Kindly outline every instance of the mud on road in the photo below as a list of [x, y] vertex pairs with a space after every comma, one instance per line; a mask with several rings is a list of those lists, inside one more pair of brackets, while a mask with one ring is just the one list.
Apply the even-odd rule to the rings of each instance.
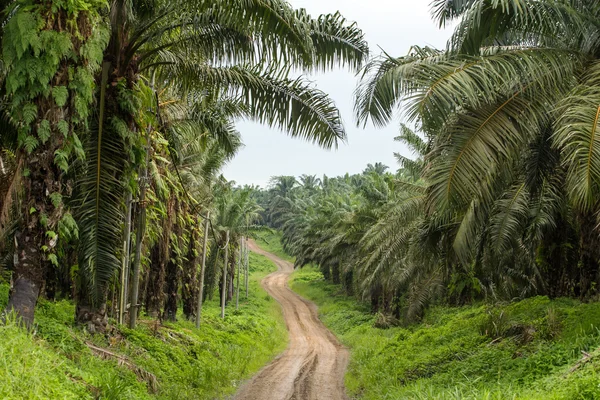
[[270, 259], [278, 266], [278, 271], [266, 276], [261, 283], [265, 290], [280, 303], [289, 333], [290, 342], [286, 350], [242, 387], [235, 397], [236, 400], [345, 400], [344, 376], [348, 361], [348, 352], [318, 318], [317, 307], [312, 303], [295, 294], [287, 285], [287, 281], [294, 268], [291, 263], [261, 249], [254, 241], [250, 241], [249, 249]]

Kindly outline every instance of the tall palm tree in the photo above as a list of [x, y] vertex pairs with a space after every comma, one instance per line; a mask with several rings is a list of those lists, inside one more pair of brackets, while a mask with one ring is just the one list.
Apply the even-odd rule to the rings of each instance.
[[[588, 295], [593, 292], [599, 269], [598, 237], [596, 217], [599, 199], [597, 189], [600, 161], [595, 143], [597, 130], [600, 39], [600, 5], [595, 1], [567, 0], [563, 1], [475, 0], [449, 2], [433, 1], [434, 16], [441, 25], [457, 18], [458, 23], [445, 51], [414, 47], [407, 56], [396, 58], [385, 56], [371, 62], [357, 91], [356, 112], [361, 123], [371, 119], [377, 125], [388, 124], [397, 105], [404, 105], [406, 117], [421, 126], [430, 140], [425, 176], [428, 182], [427, 211], [450, 236], [453, 251], [463, 267], [473, 263], [482, 267], [491, 260], [500, 260], [499, 270], [509, 271], [515, 259], [523, 261], [523, 274], [531, 277], [545, 273], [545, 285], [559, 285], [551, 293]], [[574, 247], [582, 267], [576, 271], [567, 265], [549, 267], [550, 259], [536, 262], [535, 251], [547, 240], [565, 240], [552, 234], [557, 227], [567, 225], [580, 236]], [[508, 251], [512, 258], [492, 257]], [[557, 272], [566, 279], [550, 278]], [[521, 257], [523, 247], [527, 257]]]
[[96, 170], [89, 169], [84, 181], [84, 202], [81, 208], [82, 249], [80, 258], [90, 289], [83, 296], [98, 310], [102, 310], [106, 283], [119, 266], [114, 244], [118, 241], [119, 232], [113, 230], [114, 222], [122, 218], [121, 199], [108, 193], [121, 193], [121, 182], [134, 174], [135, 167], [144, 157], [144, 135], [138, 133], [158, 122], [142, 124], [135, 112], [140, 106], [136, 93], [142, 83], [140, 76], [147, 77], [145, 85], [152, 91], [159, 83], [168, 82], [184, 97], [188, 92], [227, 94], [241, 103], [244, 116], [283, 129], [293, 136], [308, 139], [326, 147], [334, 146], [345, 137], [338, 111], [326, 95], [310, 86], [304, 79], [288, 79], [289, 68], [326, 69], [338, 65], [346, 65], [354, 69], [360, 66], [368, 50], [360, 30], [354, 25], [350, 25], [338, 14], [313, 19], [303, 11], [295, 11], [283, 0], [256, 1], [238, 0], [157, 1], [146, 2], [115, 1], [110, 5], [110, 41], [104, 55], [103, 70], [95, 148], [99, 158], [93, 161], [102, 167]]

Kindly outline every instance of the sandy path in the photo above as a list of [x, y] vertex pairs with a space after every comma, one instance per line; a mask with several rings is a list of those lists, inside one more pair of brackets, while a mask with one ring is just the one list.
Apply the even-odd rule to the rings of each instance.
[[269, 258], [278, 266], [278, 270], [263, 279], [262, 284], [266, 291], [281, 304], [284, 316], [289, 332], [290, 343], [286, 351], [264, 368], [252, 379], [242, 387], [236, 396], [235, 400], [317, 400], [336, 400], [347, 399], [344, 387], [344, 375], [348, 360], [348, 352], [318, 318], [317, 309], [315, 305], [292, 292], [287, 285], [287, 279], [294, 269], [291, 263], [261, 249], [251, 240], [249, 246], [250, 250]]

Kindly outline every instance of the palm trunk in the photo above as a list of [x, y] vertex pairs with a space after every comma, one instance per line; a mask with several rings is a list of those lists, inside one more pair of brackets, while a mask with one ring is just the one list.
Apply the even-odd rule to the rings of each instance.
[[210, 212], [208, 212], [206, 217], [204, 230], [203, 245], [202, 261], [198, 289], [198, 303], [196, 319], [196, 328], [199, 328], [201, 319], [202, 305], [203, 301], [204, 289], [204, 279], [206, 267], [206, 259], [208, 236], [208, 230], [209, 224]]
[[146, 152], [146, 161], [145, 166], [141, 175], [140, 195], [137, 209], [138, 213], [137, 222], [138, 220], [138, 225], [136, 233], [136, 249], [133, 269], [132, 284], [129, 327], [130, 329], [134, 329], [136, 325], [138, 310], [139, 308], [138, 303], [141, 257], [142, 244], [146, 226], [146, 206], [145, 202], [146, 192], [146, 181], [148, 174], [149, 148], [149, 140], [148, 142]]
[[180, 274], [180, 269], [173, 254], [171, 254], [171, 257], [167, 265], [166, 272], [165, 301], [163, 317], [165, 320], [172, 321], [176, 321], [176, 317], [178, 304], [178, 294]]
[[191, 232], [190, 233], [187, 255], [184, 261], [184, 267], [182, 273], [182, 286], [181, 290], [182, 296], [182, 307], [185, 318], [190, 319], [194, 316], [198, 293], [197, 291], [198, 269], [199, 250], [197, 251], [199, 237], [199, 230], [200, 222], [198, 217], [197, 225], [193, 224], [190, 228]]
[[243, 239], [241, 238], [240, 237], [239, 256], [239, 257], [237, 261], [237, 275], [236, 296], [236, 310], [240, 309], [239, 308], [240, 284], [240, 275], [241, 271], [242, 255], [242, 251], [243, 251], [242, 247], [242, 243]]
[[233, 300], [234, 285], [235, 271], [235, 265], [234, 254], [232, 254], [232, 259], [229, 263], [228, 268], [229, 269], [228, 274], [229, 277], [228, 282], [227, 302], [229, 302]]
[[332, 282], [335, 284], [339, 284], [341, 283], [340, 272], [340, 266], [338, 262], [336, 260], [331, 266], [332, 278]]
[[41, 254], [39, 250], [43, 242], [43, 238], [33, 230], [27, 230], [17, 234], [15, 238], [16, 246], [16, 262], [14, 265], [14, 274], [13, 281], [6, 310], [9, 312], [15, 312], [28, 329], [32, 326], [34, 319], [34, 313], [41, 287], [42, 287], [44, 274], [42, 258]]
[[247, 245], [247, 238], [245, 238], [243, 244], [244, 242], [244, 254], [245, 274], [245, 280], [246, 298], [248, 298], [249, 292], [249, 257]]
[[[23, 170], [27, 171], [27, 176], [23, 176], [23, 198], [19, 212], [22, 217], [21, 226], [14, 238], [15, 252], [13, 283], [7, 306], [7, 311], [16, 313], [24, 324], [29, 327], [33, 324], [35, 308], [44, 280], [49, 263], [42, 249], [52, 254], [58, 236], [50, 237], [47, 233], [56, 231], [56, 225], [63, 215], [63, 202], [53, 202], [50, 196], [64, 194], [63, 173], [66, 166], [58, 167], [58, 150], [66, 150], [62, 144], [73, 140], [72, 132], [78, 130], [73, 116], [86, 118], [77, 111], [85, 107], [73, 107], [75, 96], [83, 94], [68, 80], [90, 66], [90, 61], [97, 62], [88, 52], [81, 51], [96, 30], [89, 29], [93, 24], [93, 16], [97, 14], [97, 9], [89, 3], [89, 10], [69, 14], [64, 6], [35, 0], [31, 6], [12, 8], [13, 18], [7, 19], [3, 28], [15, 32], [13, 39], [2, 42], [6, 53], [20, 49], [20, 56], [5, 60], [6, 81], [18, 80], [23, 83], [14, 86], [10, 94], [13, 102], [6, 108], [19, 127], [19, 159], [24, 160]], [[62, 57], [59, 64], [44, 63], [50, 52], [57, 49], [40, 48], [35, 51], [24, 37], [42, 37], [46, 34], [64, 34], [67, 30], [78, 34], [68, 35], [72, 55]], [[44, 22], [35, 26], [32, 32], [19, 26], [23, 16]], [[68, 88], [63, 104], [47, 94], [57, 87]], [[46, 72], [41, 75], [31, 68], [32, 62], [45, 64]], [[24, 109], [27, 105], [35, 107], [31, 119], [25, 117]], [[57, 126], [58, 121], [68, 123], [68, 133], [60, 132]], [[24, 139], [34, 139], [36, 146], [25, 150]], [[84, 106], [85, 96], [80, 96], [80, 106]], [[44, 133], [41, 128], [44, 120], [47, 124]], [[32, 81], [33, 75], [42, 80]], [[31, 76], [24, 75], [24, 70]]]
[[226, 237], [225, 252], [223, 270], [222, 282], [221, 299], [221, 318], [225, 318], [225, 307], [227, 292], [227, 280], [228, 258], [229, 236], [229, 231], [226, 232]]
[[49, 198], [49, 194], [60, 191], [59, 173], [53, 163], [54, 151], [59, 146], [52, 146], [48, 145], [41, 154], [34, 156], [29, 156], [25, 166], [29, 171], [29, 176], [24, 178], [25, 190], [25, 198], [30, 201], [23, 201], [20, 212], [24, 217], [22, 224], [23, 228], [15, 234], [15, 258], [13, 282], [7, 306], [7, 312], [14, 311], [24, 324], [29, 328], [33, 324], [35, 308], [47, 274], [48, 263], [41, 251], [43, 245], [51, 248], [55, 245], [46, 239], [46, 232], [50, 227], [43, 227], [40, 221], [40, 215], [57, 217], [60, 211], [55, 208]]
[[108, 319], [106, 311], [106, 300], [100, 301], [98, 305], [92, 305], [83, 299], [79, 299], [76, 308], [76, 318], [78, 323], [85, 324], [89, 332], [93, 333], [98, 331], [103, 332], [106, 328], [108, 324]]
[[124, 236], [123, 247], [123, 255], [120, 284], [119, 309], [118, 322], [123, 325], [124, 321], [124, 315], [126, 311], [126, 307], [128, 294], [128, 282], [130, 258], [131, 236], [131, 224], [132, 202], [132, 194], [128, 190], [126, 202], [126, 212]]
[[157, 318], [160, 314], [163, 305], [164, 297], [164, 288], [166, 269], [166, 265], [168, 262], [168, 258], [164, 253], [165, 244], [160, 242], [166, 239], [161, 238], [158, 243], [154, 245], [151, 251], [150, 264], [148, 274], [145, 301], [145, 307], [147, 315], [153, 318]]

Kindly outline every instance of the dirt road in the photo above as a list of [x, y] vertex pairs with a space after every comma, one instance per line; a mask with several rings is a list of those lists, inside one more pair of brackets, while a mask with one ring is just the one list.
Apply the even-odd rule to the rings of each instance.
[[277, 264], [279, 270], [263, 278], [262, 284], [266, 291], [281, 304], [289, 333], [290, 343], [285, 352], [264, 368], [251, 380], [243, 386], [236, 396], [235, 400], [336, 400], [347, 399], [344, 387], [344, 375], [348, 360], [348, 352], [318, 318], [317, 309], [315, 305], [292, 292], [287, 285], [287, 279], [294, 269], [291, 263], [261, 249], [252, 240], [249, 245], [250, 250], [267, 257]]

